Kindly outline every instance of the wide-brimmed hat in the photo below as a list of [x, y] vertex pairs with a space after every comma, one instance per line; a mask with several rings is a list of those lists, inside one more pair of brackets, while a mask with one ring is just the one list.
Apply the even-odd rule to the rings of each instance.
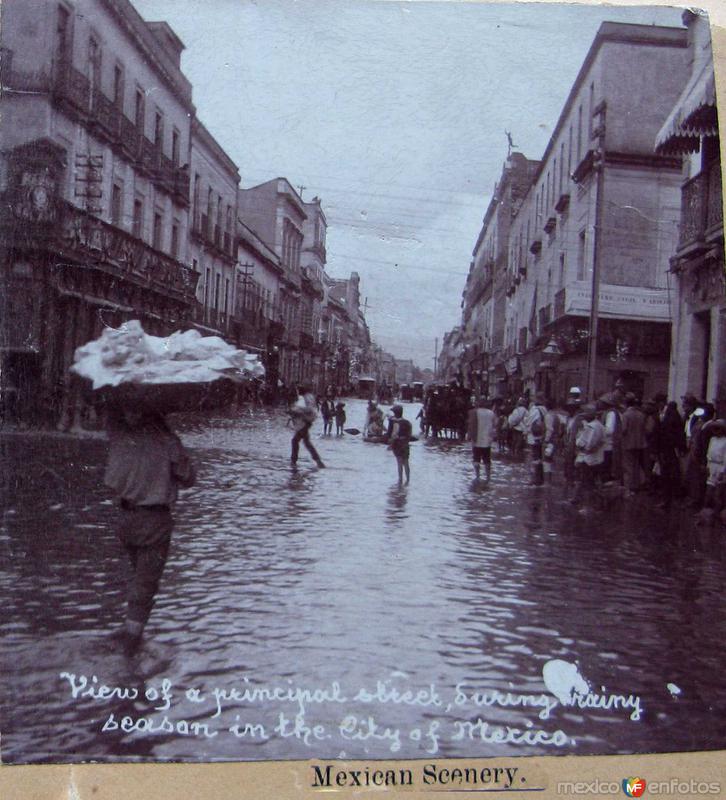
[[612, 392], [604, 393], [598, 400], [598, 402], [608, 407], [616, 407], [617, 403], [614, 396]]

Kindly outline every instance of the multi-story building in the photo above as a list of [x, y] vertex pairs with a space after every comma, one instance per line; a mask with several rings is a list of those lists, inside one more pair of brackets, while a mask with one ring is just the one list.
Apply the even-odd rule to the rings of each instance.
[[232, 336], [232, 318], [235, 307], [237, 248], [236, 228], [238, 187], [240, 178], [238, 168], [199, 119], [193, 119], [191, 128], [191, 215], [189, 256], [193, 269], [199, 276], [197, 288], [197, 305], [195, 311], [195, 323], [203, 330], [225, 336]]
[[591, 398], [618, 385], [641, 396], [667, 388], [672, 297], [668, 267], [677, 231], [681, 161], [653, 153], [653, 140], [684, 86], [687, 75], [686, 31], [681, 29], [605, 22], [601, 25], [568, 97], [529, 190], [513, 220], [509, 236], [508, 281], [504, 344], [510, 391], [535, 390], [561, 399], [571, 385], [586, 386]]
[[302, 292], [301, 257], [304, 237], [303, 228], [307, 215], [304, 202], [286, 178], [276, 178], [251, 188], [240, 190], [238, 198], [240, 218], [279, 256], [283, 269], [283, 274], [280, 281], [278, 299], [284, 330], [279, 346], [279, 373], [282, 380], [289, 385], [301, 381], [300, 364], [301, 300]]
[[463, 339], [461, 326], [457, 326], [444, 334], [442, 341], [441, 349], [436, 358], [435, 379], [447, 383], [463, 377]]
[[103, 327], [137, 316], [151, 333], [167, 333], [185, 325], [194, 302], [196, 276], [188, 266], [186, 247], [188, 229], [190, 120], [194, 115], [190, 84], [180, 70], [181, 42], [165, 22], [146, 23], [127, 0], [101, 3], [90, 0], [7, 0], [2, 5], [2, 110], [0, 204], [2, 298], [3, 302], [0, 383], [6, 417], [21, 414], [30, 423], [80, 424], [91, 411], [89, 387], [68, 372], [76, 347], [99, 335]]
[[686, 11], [683, 18], [688, 30], [689, 80], [657, 136], [656, 152], [683, 157], [680, 227], [676, 249], [670, 263], [675, 289], [669, 395], [676, 400], [688, 392], [717, 405], [719, 416], [726, 415], [726, 291], [724, 271], [724, 246], [722, 177], [713, 60], [709, 23], [705, 15]]
[[540, 163], [530, 160], [515, 151], [509, 155], [484, 217], [481, 230], [476, 243], [462, 300], [462, 342], [463, 378], [467, 385], [484, 395], [499, 394], [500, 386], [506, 386], [508, 361], [503, 357], [503, 348], [508, 280], [509, 238], [512, 219], [518, 211]]
[[281, 282], [284, 277], [284, 270], [279, 256], [250, 228], [238, 219], [237, 226], [237, 248], [238, 257], [235, 314], [235, 339], [239, 347], [260, 353], [266, 368], [266, 379], [271, 389], [275, 391], [279, 375], [279, 354], [284, 332], [284, 328], [279, 300]]
[[314, 387], [323, 385], [321, 376], [322, 358], [322, 306], [325, 295], [323, 283], [326, 261], [326, 241], [327, 221], [322, 210], [320, 198], [316, 197], [310, 202], [305, 202], [306, 218], [303, 223], [303, 243], [301, 255], [301, 321], [300, 344], [300, 379]]

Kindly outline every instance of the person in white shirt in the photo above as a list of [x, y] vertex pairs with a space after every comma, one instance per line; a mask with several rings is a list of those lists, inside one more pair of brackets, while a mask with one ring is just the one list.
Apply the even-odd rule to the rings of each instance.
[[509, 416], [507, 421], [511, 434], [511, 438], [512, 454], [519, 459], [523, 456], [526, 431], [524, 422], [527, 412], [527, 405], [524, 397], [520, 397], [517, 401], [516, 406]]
[[491, 448], [496, 432], [496, 416], [491, 408], [491, 402], [485, 398], [480, 398], [477, 408], [471, 409], [468, 416], [468, 432], [469, 438], [472, 443], [472, 456], [477, 480], [480, 480], [480, 466], [483, 461], [487, 483], [491, 477]]
[[707, 481], [705, 505], [714, 514], [720, 514], [723, 522], [726, 505], [726, 419], [719, 419], [710, 424], [715, 430], [710, 439], [707, 452], [707, 468], [708, 472]]
[[543, 456], [543, 442], [546, 432], [546, 418], [547, 412], [545, 407], [536, 395], [533, 395], [524, 420], [524, 425], [526, 433], [526, 440], [530, 450], [532, 470], [531, 485], [540, 486], [544, 484]]
[[576, 437], [576, 452], [575, 465], [577, 477], [577, 490], [571, 502], [577, 506], [584, 497], [586, 502], [591, 499], [604, 459], [605, 431], [604, 426], [597, 418], [595, 405], [589, 404], [582, 408], [583, 420]]

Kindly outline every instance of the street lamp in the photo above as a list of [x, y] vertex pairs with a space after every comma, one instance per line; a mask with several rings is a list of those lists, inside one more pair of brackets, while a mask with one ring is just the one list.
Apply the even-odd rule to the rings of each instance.
[[539, 370], [545, 374], [546, 394], [550, 397], [552, 397], [551, 387], [555, 382], [555, 373], [558, 359], [563, 354], [555, 338], [553, 336], [543, 350], [541, 355], [545, 356], [544, 360], [539, 363]]

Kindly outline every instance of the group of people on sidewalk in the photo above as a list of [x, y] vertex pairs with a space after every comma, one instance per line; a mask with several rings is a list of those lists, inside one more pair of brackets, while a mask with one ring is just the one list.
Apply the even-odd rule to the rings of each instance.
[[726, 520], [726, 420], [718, 417], [712, 404], [700, 401], [690, 392], [682, 398], [680, 411], [677, 403], [660, 394], [644, 402], [620, 389], [604, 394], [596, 402], [586, 403], [579, 387], [572, 387], [563, 408], [559, 409], [549, 400], [533, 395], [528, 399], [521, 396], [508, 414], [484, 398], [469, 414], [468, 434], [473, 446], [472, 454], [477, 479], [483, 462], [488, 479], [491, 472], [491, 447], [496, 441], [500, 452], [508, 450], [518, 459], [529, 449], [532, 485], [540, 486], [551, 481], [555, 465], [560, 463], [571, 502], [584, 509], [598, 505], [608, 496], [624, 493], [627, 498], [644, 491], [656, 495], [662, 508], [669, 509], [674, 502], [685, 503], [706, 521]]

